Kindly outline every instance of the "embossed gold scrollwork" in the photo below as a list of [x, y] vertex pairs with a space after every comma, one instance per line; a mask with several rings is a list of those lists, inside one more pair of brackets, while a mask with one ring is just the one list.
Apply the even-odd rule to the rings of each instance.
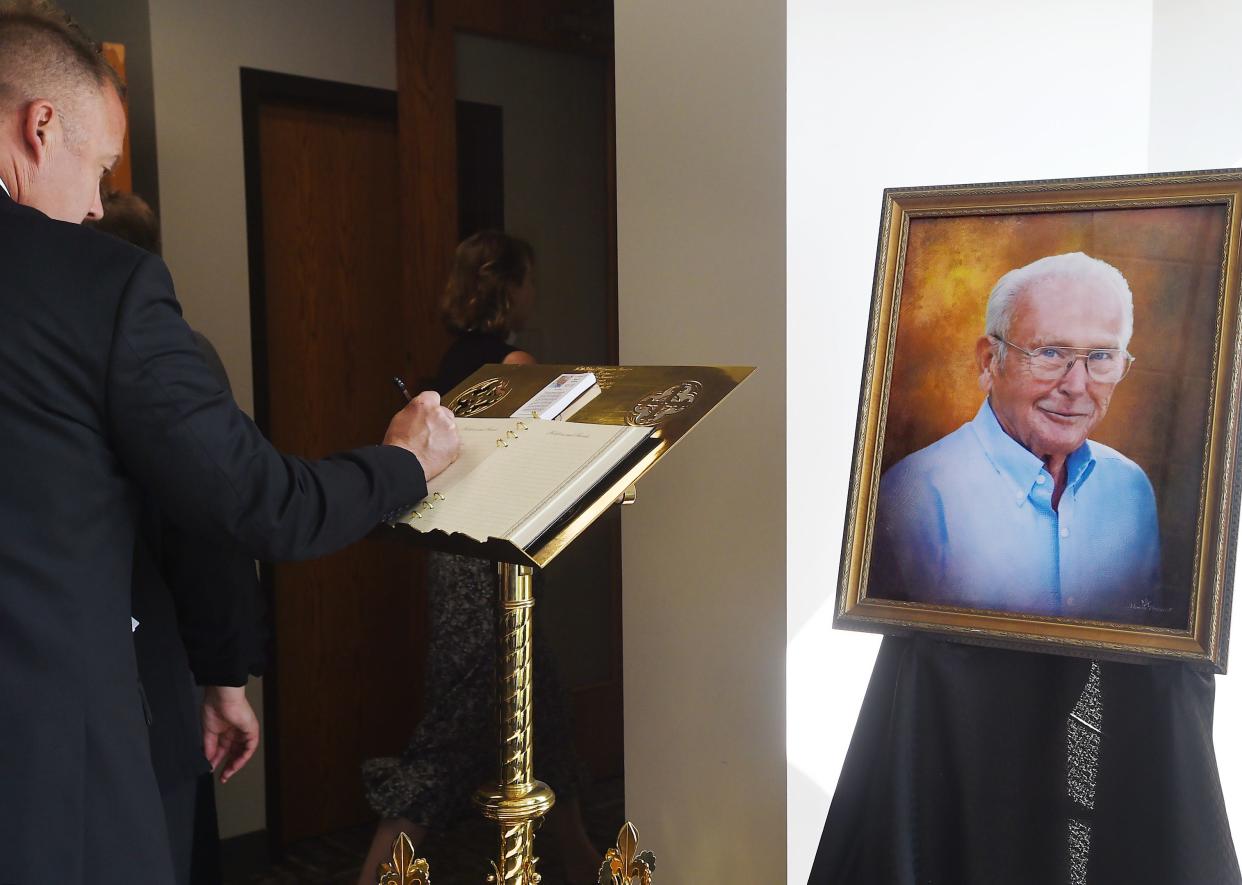
[[618, 834], [616, 847], [608, 849], [599, 873], [598, 885], [652, 885], [655, 862], [655, 855], [650, 851], [638, 851], [639, 832], [632, 822], [627, 821]]
[[432, 885], [427, 860], [415, 856], [414, 846], [408, 835], [402, 832], [393, 843], [391, 860], [380, 865], [378, 885]]
[[667, 388], [649, 393], [640, 399], [632, 408], [626, 419], [628, 424], [638, 426], [655, 426], [679, 414], [692, 406], [703, 390], [703, 383], [692, 380], [684, 380]]
[[491, 378], [473, 385], [455, 398], [450, 407], [457, 417], [470, 417], [491, 408], [505, 398], [513, 389], [509, 381], [499, 378]]

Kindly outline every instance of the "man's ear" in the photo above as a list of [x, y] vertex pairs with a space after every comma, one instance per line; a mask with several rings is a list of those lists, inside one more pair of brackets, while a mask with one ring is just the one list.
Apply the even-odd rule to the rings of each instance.
[[47, 100], [39, 99], [30, 103], [25, 111], [23, 130], [23, 140], [26, 147], [30, 152], [35, 165], [40, 165], [44, 158], [51, 143], [61, 135], [60, 123], [53, 105]]
[[997, 352], [998, 346], [996, 341], [986, 334], [978, 339], [976, 345], [976, 361], [979, 371], [978, 385], [984, 393], [989, 393], [993, 382], [993, 374], [997, 366], [998, 356]]

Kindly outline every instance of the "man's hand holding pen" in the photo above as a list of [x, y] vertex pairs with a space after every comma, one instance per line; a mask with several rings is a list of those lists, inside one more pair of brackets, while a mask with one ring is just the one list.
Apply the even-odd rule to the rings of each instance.
[[460, 451], [460, 439], [452, 411], [440, 405], [440, 397], [435, 391], [424, 391], [409, 401], [405, 407], [393, 417], [384, 439], [384, 444], [400, 446], [410, 451], [418, 457], [428, 480], [439, 474], [457, 459]]

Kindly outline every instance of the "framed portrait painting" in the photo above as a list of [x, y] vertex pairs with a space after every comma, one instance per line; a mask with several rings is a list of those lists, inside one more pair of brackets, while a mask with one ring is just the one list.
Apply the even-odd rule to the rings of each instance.
[[934, 631], [972, 640], [1062, 653], [1189, 660], [1225, 670], [1238, 510], [1239, 235], [1242, 207], [1242, 170], [886, 190], [884, 200], [835, 618], [839, 627], [885, 632]]

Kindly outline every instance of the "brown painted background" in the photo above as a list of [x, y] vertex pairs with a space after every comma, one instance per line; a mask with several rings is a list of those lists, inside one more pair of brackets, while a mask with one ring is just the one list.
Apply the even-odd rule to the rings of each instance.
[[1190, 592], [1225, 225], [1224, 206], [1204, 206], [911, 219], [900, 299], [896, 345], [882, 463], [883, 469], [972, 419], [982, 400], [974, 358], [975, 341], [983, 334], [987, 296], [1001, 274], [1047, 255], [1080, 250], [1115, 265], [1127, 279], [1134, 296], [1134, 333], [1128, 348], [1137, 360], [1116, 391], [1107, 414], [1090, 437], [1117, 449], [1141, 465], [1153, 484], [1159, 513], [1166, 601], [1182, 611]]

